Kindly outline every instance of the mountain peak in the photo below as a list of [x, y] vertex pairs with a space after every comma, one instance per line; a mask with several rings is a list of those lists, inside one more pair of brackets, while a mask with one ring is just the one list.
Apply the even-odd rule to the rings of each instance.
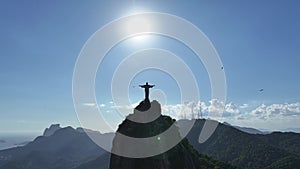
[[52, 124], [50, 127], [45, 129], [43, 135], [44, 136], [50, 136], [56, 132], [57, 130], [61, 129], [60, 124]]
[[[132, 169], [137, 168], [142, 169], [162, 168], [171, 169], [169, 168], [178, 169], [187, 168], [192, 169], [201, 168], [205, 168], [206, 164], [210, 163], [212, 166], [206, 166], [212, 168], [218, 167], [223, 168], [231, 168], [231, 166], [222, 163], [223, 167], [221, 167], [210, 159], [197, 153], [195, 149], [191, 146], [186, 138], [181, 138], [180, 133], [178, 128], [175, 128], [173, 132], [173, 138], [165, 137], [163, 135], [156, 140], [142, 147], [136, 144], [129, 144], [120, 137], [120, 135], [116, 135], [113, 142], [112, 152], [123, 152], [120, 154], [127, 152], [138, 152], [140, 155], [144, 151], [148, 152], [155, 147], [159, 147], [161, 150], [170, 143], [170, 139], [180, 139], [180, 142], [172, 148], [165, 152], [154, 156], [141, 157], [125, 157], [114, 154], [111, 153], [109, 169], [125, 169], [130, 168]], [[176, 121], [170, 117], [165, 115], [161, 115], [161, 105], [155, 100], [151, 102], [147, 99], [144, 99], [133, 111], [134, 113], [127, 116], [125, 120], [119, 125], [118, 132], [129, 137], [140, 138], [147, 138], [159, 135], [171, 127]], [[138, 122], [129, 120], [134, 119], [140, 122]], [[149, 120], [154, 118], [153, 122]]]

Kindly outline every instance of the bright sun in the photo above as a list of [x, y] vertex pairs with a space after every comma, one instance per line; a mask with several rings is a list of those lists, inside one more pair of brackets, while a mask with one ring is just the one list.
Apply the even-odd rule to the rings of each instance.
[[129, 39], [134, 43], [140, 44], [143, 43], [149, 43], [151, 38], [151, 35], [145, 34], [141, 34], [143, 35], [138, 35], [134, 36], [131, 38]]

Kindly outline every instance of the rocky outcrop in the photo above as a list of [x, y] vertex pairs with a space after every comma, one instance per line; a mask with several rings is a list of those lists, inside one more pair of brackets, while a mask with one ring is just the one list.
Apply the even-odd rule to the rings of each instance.
[[45, 129], [43, 135], [44, 136], [50, 136], [56, 132], [57, 130], [61, 129], [60, 124], [52, 124], [50, 127]]
[[[183, 139], [181, 142], [171, 149], [161, 154], [155, 156], [144, 158], [132, 158], [124, 157], [112, 154], [110, 160], [110, 169], [172, 169], [182, 169], [186, 168], [193, 169], [197, 169], [201, 168], [200, 163], [198, 159], [198, 155], [194, 149], [190, 145], [187, 140], [188, 139]], [[140, 123], [136, 122], [126, 119], [119, 125], [118, 132], [127, 136], [138, 138], [144, 138], [158, 135], [170, 127], [170, 126], [176, 121], [168, 116], [164, 116], [160, 114], [160, 108], [160, 104], [156, 101], [151, 102], [151, 109], [150, 107], [150, 102], [144, 100], [135, 108], [134, 113], [128, 116], [129, 117], [135, 116], [138, 113], [152, 113], [158, 115], [158, 116], [155, 120], [148, 123]], [[133, 151], [140, 151], [133, 146], [129, 147], [116, 135], [113, 142], [113, 150], [119, 148], [124, 148], [129, 149]], [[158, 146], [162, 147], [168, 144], [167, 139], [160, 139], [158, 136]], [[176, 137], [180, 137], [179, 131], [177, 131]], [[151, 111], [142, 111], [148, 109]], [[159, 111], [159, 112], [151, 112], [153, 111]], [[141, 116], [140, 114], [137, 116]]]

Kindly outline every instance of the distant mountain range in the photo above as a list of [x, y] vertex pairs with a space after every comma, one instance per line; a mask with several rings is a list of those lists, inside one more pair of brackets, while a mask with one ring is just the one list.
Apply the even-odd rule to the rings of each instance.
[[67, 127], [56, 130], [52, 135], [44, 136], [39, 136], [33, 141], [24, 146], [12, 148], [0, 151], [0, 168], [3, 169], [49, 169], [69, 169], [74, 168], [84, 163], [96, 158], [106, 152], [98, 146], [84, 133], [74, 129], [71, 127]]
[[268, 134], [272, 132], [262, 131], [258, 130], [258, 129], [247, 127], [234, 126], [226, 122], [223, 123], [223, 124], [231, 126], [241, 131], [251, 134]]
[[[205, 121], [204, 119], [198, 119], [187, 137], [188, 141], [199, 153], [199, 158], [204, 159], [208, 163], [217, 164], [221, 162], [228, 163], [239, 168], [252, 169], [260, 168], [261, 169], [298, 169], [300, 165], [300, 134], [289, 132], [275, 132], [267, 134], [256, 133], [256, 130], [247, 129], [245, 133], [244, 128], [239, 129], [235, 126], [220, 123], [214, 133], [205, 143], [201, 144], [197, 141], [201, 130]], [[8, 149], [0, 151], [0, 169], [89, 169], [108, 169], [110, 154], [98, 146], [84, 133], [82, 128], [75, 129], [71, 127], [60, 128], [62, 127], [49, 127], [45, 136], [39, 136], [27, 145]], [[250, 134], [253, 130], [256, 134]], [[49, 130], [55, 129], [54, 133]]]
[[300, 133], [300, 128], [285, 128], [287, 129], [284, 129], [281, 131], [290, 132]]

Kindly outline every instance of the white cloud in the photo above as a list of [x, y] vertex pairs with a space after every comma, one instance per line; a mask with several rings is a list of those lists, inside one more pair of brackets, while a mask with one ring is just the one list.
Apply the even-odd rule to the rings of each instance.
[[225, 111], [227, 112], [236, 114], [240, 112], [240, 111], [237, 106], [233, 103], [228, 103], [230, 104], [226, 104], [225, 107]]
[[225, 115], [227, 116], [231, 116], [238, 115], [240, 112], [239, 107], [233, 103], [229, 103], [225, 105]]
[[[196, 118], [202, 114], [204, 118], [208, 118], [222, 121], [224, 120], [236, 125], [257, 127], [266, 128], [271, 128], [278, 125], [284, 126], [292, 126], [296, 124], [290, 123], [289, 125], [290, 121], [295, 121], [295, 119], [300, 119], [300, 102], [293, 103], [273, 104], [268, 105], [264, 104], [259, 105], [255, 107], [251, 104], [238, 104], [231, 102], [225, 104], [217, 99], [211, 99], [208, 103], [202, 102], [186, 102], [182, 104], [162, 105], [162, 113], [171, 116], [172, 118], [179, 119], [188, 118], [186, 119]], [[138, 103], [128, 106], [121, 106], [111, 105], [105, 107], [112, 109], [118, 109], [125, 117], [127, 113], [128, 114], [133, 113], [133, 108], [139, 104]], [[224, 118], [220, 118], [221, 115]], [[93, 105], [91, 104], [85, 104], [88, 105]]]
[[267, 106], [264, 104], [261, 105], [256, 108], [250, 112], [250, 114], [258, 117], [263, 119], [275, 117], [281, 117], [296, 116], [300, 116], [300, 103], [298, 102], [294, 103], [276, 104], [272, 104], [268, 106]]
[[209, 101], [210, 105], [208, 107], [208, 112], [213, 115], [217, 115], [223, 111], [224, 109], [224, 104], [223, 102], [216, 99], [211, 99], [213, 100]]
[[241, 109], [249, 108], [247, 107], [250, 105], [247, 104], [243, 104], [238, 107]]
[[[296, 103], [274, 104], [268, 105], [262, 104], [256, 107], [252, 108], [247, 104], [243, 104], [239, 105], [231, 102], [224, 105], [224, 103], [216, 99], [212, 99], [207, 105], [205, 102], [200, 102], [196, 103], [186, 102], [185, 104], [167, 105], [163, 106], [163, 112], [172, 116], [177, 119], [186, 118], [197, 117], [198, 112], [201, 110], [202, 114], [207, 118], [219, 118], [224, 108], [224, 112], [223, 112], [222, 116], [226, 118], [231, 118], [237, 120], [250, 120], [254, 121], [259, 119], [263, 120], [275, 118], [288, 118], [298, 116], [300, 117], [300, 103]], [[251, 110], [245, 110], [246, 108]], [[193, 116], [192, 114], [193, 111]]]
[[96, 106], [96, 103], [83, 103], [82, 105], [90, 107], [92, 107]]
[[[98, 105], [96, 103], [83, 103], [82, 105], [90, 107], [96, 107]], [[106, 107], [106, 105], [102, 103], [103, 104], [99, 104], [98, 106], [102, 108]]]
[[105, 104], [100, 104], [99, 107], [103, 107], [102, 108], [106, 106]]
[[[185, 118], [187, 119], [196, 118], [202, 114], [202, 118], [208, 118], [221, 121], [225, 121], [230, 123], [234, 125], [245, 126], [257, 128], [271, 129], [281, 129], [291, 127], [300, 127], [298, 123], [300, 119], [300, 102], [290, 103], [268, 104], [263, 104], [256, 106], [253, 105], [257, 103], [249, 103], [239, 104], [231, 102], [224, 104], [223, 102], [216, 99], [213, 99], [207, 102], [185, 102], [181, 104], [172, 104], [162, 105], [162, 113], [170, 116], [175, 119], [181, 119]], [[133, 109], [139, 104], [137, 103], [130, 105], [116, 105], [112, 102], [105, 104], [100, 104], [99, 106], [104, 108], [107, 112], [116, 113], [119, 109], [118, 113], [124, 118], [129, 114], [133, 113]], [[90, 106], [97, 106], [93, 103], [86, 103], [83, 105]]]
[[216, 99], [212, 99], [209, 103], [209, 104], [204, 103], [206, 102], [186, 102], [183, 104], [167, 105], [163, 106], [162, 111], [166, 114], [170, 115], [175, 118], [177, 119], [186, 118], [190, 119], [191, 118], [198, 118], [198, 112], [200, 117], [201, 114], [206, 118], [219, 118], [223, 116], [233, 116], [239, 114], [240, 112], [239, 107], [232, 103], [228, 103], [225, 106], [223, 102]]
[[279, 130], [289, 128], [299, 128], [300, 126], [299, 119], [300, 121], [300, 102], [296, 102], [294, 103], [282, 103], [266, 105], [267, 104], [262, 104], [251, 109], [247, 111], [241, 111], [241, 113], [237, 115], [232, 118], [228, 118], [228, 121], [235, 125], [246, 126], [257, 128], [261, 128], [271, 130]]
[[140, 103], [134, 103], [130, 105], [112, 105], [111, 104], [110, 109], [116, 110], [121, 114], [124, 116], [128, 115], [129, 114], [133, 113], [133, 109]]
[[209, 103], [211, 104], [207, 105], [206, 104], [205, 102], [185, 102], [184, 104], [166, 105], [162, 107], [163, 113], [170, 115], [174, 118], [179, 119], [186, 118], [188, 119], [193, 118], [197, 118], [199, 113], [199, 117], [200, 116], [202, 112], [202, 114], [207, 117], [208, 115], [211, 117], [220, 117], [222, 112], [224, 108], [224, 103], [216, 99], [212, 99]]

